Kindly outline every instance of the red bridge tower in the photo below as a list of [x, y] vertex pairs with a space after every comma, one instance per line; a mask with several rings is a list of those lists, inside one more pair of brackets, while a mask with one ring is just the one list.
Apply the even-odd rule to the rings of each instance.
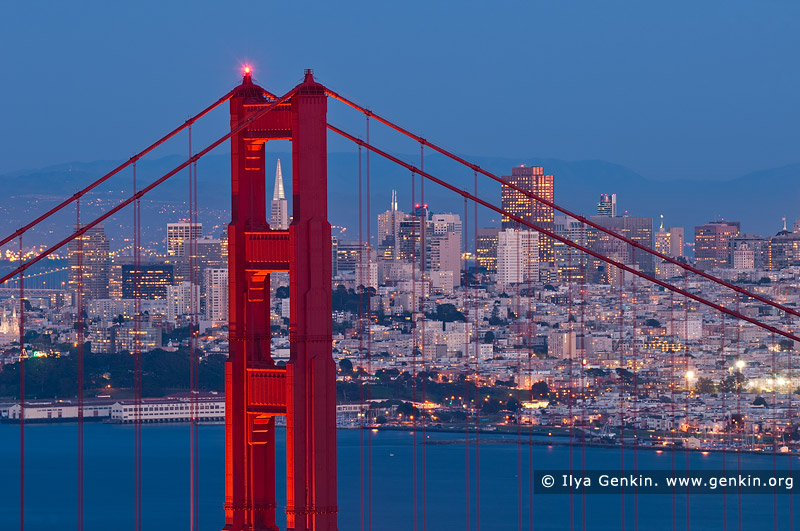
[[[315, 82], [309, 69], [289, 100], [258, 118], [231, 138], [232, 218], [229, 228], [229, 328], [230, 354], [226, 366], [226, 530], [239, 531], [276, 530], [275, 416], [287, 416], [287, 529], [298, 531], [337, 531], [337, 493], [335, 411], [336, 396], [335, 367], [331, 352], [332, 323], [331, 310], [331, 229], [327, 217], [327, 97], [323, 86]], [[292, 166], [293, 220], [288, 231], [272, 231], [267, 222], [265, 142], [278, 139], [292, 140]], [[276, 366], [270, 355], [270, 273], [288, 271], [290, 276], [290, 360], [285, 368]], [[246, 69], [243, 81], [230, 103], [232, 129], [271, 103]]]

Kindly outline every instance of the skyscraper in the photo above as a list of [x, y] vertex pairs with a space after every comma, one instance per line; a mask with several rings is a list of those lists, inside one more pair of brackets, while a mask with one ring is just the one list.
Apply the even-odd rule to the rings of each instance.
[[497, 259], [498, 237], [500, 229], [495, 227], [489, 228], [480, 228], [477, 230], [476, 245], [476, 259], [479, 267], [486, 269], [487, 272], [492, 273], [497, 272]]
[[109, 278], [110, 266], [109, 243], [102, 225], [96, 225], [68, 244], [69, 286], [72, 292], [78, 292], [79, 278], [82, 283], [84, 300], [109, 298]]
[[731, 266], [731, 240], [740, 234], [740, 222], [715, 221], [695, 227], [695, 264], [700, 269], [710, 269], [718, 267], [725, 268]]
[[400, 223], [407, 218], [406, 214], [398, 209], [397, 194], [396, 190], [392, 190], [390, 209], [378, 215], [378, 245], [377, 245], [379, 256], [385, 259], [396, 259], [400, 257], [399, 251], [397, 245], [399, 238]]
[[173, 223], [167, 223], [167, 257], [182, 257], [184, 254], [184, 244], [187, 239], [199, 239], [202, 235], [202, 223], [192, 223], [184, 221]]
[[270, 228], [274, 230], [287, 230], [289, 225], [288, 210], [288, 203], [285, 194], [280, 159], [278, 159], [277, 164], [273, 197], [271, 205]]
[[228, 281], [228, 268], [207, 268], [204, 272], [204, 290], [206, 294], [205, 315], [205, 319], [221, 324], [227, 324], [228, 316], [228, 294], [229, 290]]
[[684, 242], [684, 227], [670, 227], [665, 230], [663, 222], [663, 216], [662, 214], [660, 228], [655, 234], [655, 249], [656, 251], [673, 258], [683, 256]]
[[151, 300], [167, 298], [167, 287], [173, 284], [174, 278], [174, 268], [172, 264], [154, 263], [137, 265], [128, 264], [121, 266], [121, 282], [122, 298], [127, 299], [139, 298]]
[[498, 276], [498, 284], [508, 285], [530, 281], [539, 282], [539, 232], [529, 230], [506, 229], [499, 232], [497, 252]]
[[[626, 264], [637, 266], [642, 271], [652, 275], [655, 271], [655, 263], [651, 254], [638, 250], [623, 242], [603, 232], [598, 232], [596, 238], [591, 244], [592, 249], [602, 254], [613, 258]], [[624, 216], [620, 217], [592, 216], [590, 219], [597, 224], [613, 231], [651, 249], [653, 248], [653, 225], [651, 217]]]
[[[548, 230], [553, 230], [554, 213], [553, 208], [531, 198], [503, 184], [501, 191], [501, 204], [503, 209], [520, 218]], [[554, 202], [554, 175], [545, 175], [542, 167], [527, 167], [523, 166], [512, 168], [512, 175], [502, 177], [510, 184], [518, 188], [529, 192], [543, 199]], [[553, 242], [550, 238], [539, 234], [538, 246], [540, 262], [553, 263]], [[517, 222], [503, 215], [502, 224], [503, 229], [516, 229], [527, 230], [527, 227], [520, 227]]]
[[607, 217], [616, 217], [617, 213], [617, 207], [616, 194], [601, 194], [600, 199], [597, 206], [597, 215]]

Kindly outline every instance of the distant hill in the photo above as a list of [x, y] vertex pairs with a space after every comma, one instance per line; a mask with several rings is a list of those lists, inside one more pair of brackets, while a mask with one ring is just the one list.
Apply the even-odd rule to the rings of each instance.
[[[695, 225], [721, 218], [742, 221], [742, 231], [771, 235], [781, 229], [780, 218], [786, 215], [789, 226], [800, 214], [800, 164], [759, 171], [728, 180], [651, 180], [623, 166], [600, 160], [572, 161], [536, 158], [469, 157], [478, 165], [499, 175], [508, 174], [512, 166], [520, 164], [544, 166], [546, 172], [556, 175], [556, 202], [583, 215], [594, 215], [599, 193], [617, 193], [619, 213], [627, 211], [632, 215], [652, 216], [657, 225], [659, 215], [664, 213], [666, 226], [685, 226], [689, 242]], [[120, 163], [113, 160], [69, 163], [0, 176], [4, 192], [0, 204], [0, 228], [5, 235]], [[206, 232], [218, 233], [227, 221], [230, 201], [229, 160], [228, 154], [211, 154], [198, 163], [199, 200]], [[357, 238], [358, 159], [355, 153], [330, 153], [329, 158], [330, 217], [332, 224], [350, 227], [344, 238]], [[162, 241], [166, 222], [185, 217], [188, 177], [185, 171], [155, 190], [150, 201], [144, 202], [145, 240]], [[370, 158], [370, 215], [375, 235], [375, 216], [388, 208], [392, 188], [397, 190], [401, 210], [409, 211], [411, 206], [411, 173], [372, 154]], [[127, 169], [96, 190], [82, 205], [83, 220], [93, 217], [126, 197], [132, 191], [132, 171]], [[469, 191], [473, 189], [472, 172], [433, 152], [425, 157], [425, 170]], [[463, 198], [430, 183], [425, 184], [425, 201], [435, 211], [464, 213]], [[146, 185], [185, 160], [178, 155], [140, 162], [137, 169], [139, 187]], [[75, 223], [75, 211], [70, 209], [37, 234], [32, 243], [49, 243], [64, 235], [64, 227]], [[291, 157], [289, 153], [269, 153], [267, 165], [268, 191], [271, 195], [276, 158], [281, 157], [287, 194], [291, 194]], [[107, 232], [116, 239], [129, 237], [132, 212], [125, 212], [106, 223]], [[482, 197], [499, 203], [499, 185], [479, 175], [479, 192]], [[496, 214], [481, 209], [479, 219], [481, 225], [491, 224]], [[415, 165], [419, 165], [419, 156], [395, 154]], [[362, 163], [363, 194], [366, 198], [366, 159]], [[418, 175], [415, 201], [421, 201]], [[361, 213], [366, 217], [366, 202]]]

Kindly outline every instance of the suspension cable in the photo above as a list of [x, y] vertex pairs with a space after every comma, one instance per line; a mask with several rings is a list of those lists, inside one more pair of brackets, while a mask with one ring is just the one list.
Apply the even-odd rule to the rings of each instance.
[[[396, 131], [475, 171], [536, 201], [611, 236], [636, 248], [702, 277], [734, 291], [750, 297], [795, 316], [800, 317], [800, 311], [780, 304], [736, 285], [713, 276], [695, 267], [653, 249], [592, 221], [587, 218], [560, 206], [553, 202], [520, 187], [474, 164], [388, 120], [331, 90], [326, 88], [326, 94], [367, 115]], [[336, 130], [336, 128], [329, 124], [329, 129]]]
[[358, 138], [330, 124], [327, 127], [332, 131], [405, 168], [460, 195], [480, 204], [485, 207], [533, 229], [547, 236], [629, 273], [714, 309], [750, 323], [793, 341], [800, 341], [800, 337], [761, 322], [744, 314], [731, 310], [688, 291], [688, 287], [680, 288], [654, 277], [635, 268], [601, 254], [561, 236], [550, 230], [534, 224], [519, 217], [487, 201], [460, 189]]
[[43, 214], [0, 241], [0, 246], [4, 245], [13, 239], [21, 235], [77, 200], [124, 169], [131, 165], [167, 141], [217, 107], [231, 98], [236, 91], [238, 87], [233, 89], [213, 103], [150, 145], [92, 183], [74, 194]]
[[52, 246], [45, 250], [35, 257], [25, 262], [9, 273], [0, 277], [0, 284], [23, 272], [38, 262], [97, 225], [148, 193], [223, 143], [255, 121], [294, 95], [296, 89], [293, 89], [286, 94], [263, 109], [255, 113], [249, 118], [243, 121], [230, 131], [158, 179], [134, 194], [94, 220]]

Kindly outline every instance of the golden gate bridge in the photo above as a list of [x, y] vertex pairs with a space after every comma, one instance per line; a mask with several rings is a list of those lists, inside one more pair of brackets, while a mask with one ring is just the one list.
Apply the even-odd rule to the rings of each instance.
[[[20, 402], [20, 529], [25, 530], [25, 364], [26, 296], [37, 286], [30, 272], [39, 262], [74, 241], [80, 247], [83, 234], [129, 206], [133, 211], [133, 254], [137, 268], [141, 266], [141, 202], [162, 183], [187, 170], [190, 222], [198, 221], [197, 162], [226, 141], [231, 145], [231, 221], [229, 227], [229, 357], [225, 367], [225, 469], [224, 530], [277, 530], [276, 512], [285, 511], [287, 530], [338, 530], [336, 411], [336, 367], [332, 356], [331, 227], [328, 219], [327, 138], [330, 133], [352, 142], [358, 149], [359, 240], [371, 242], [369, 220], [365, 240], [361, 216], [362, 202], [370, 219], [370, 156], [387, 160], [408, 172], [414, 193], [425, 203], [425, 183], [439, 185], [464, 199], [465, 249], [470, 245], [468, 218], [472, 204], [472, 246], [475, 242], [479, 205], [572, 249], [577, 257], [589, 256], [627, 274], [630, 282], [618, 275], [620, 341], [616, 345], [621, 368], [633, 358], [632, 397], [637, 398], [636, 346], [626, 349], [621, 339], [624, 324], [623, 297], [636, 313], [637, 283], [653, 284], [670, 293], [671, 307], [688, 313], [690, 304], [705, 306], [733, 322], [744, 323], [766, 330], [774, 340], [800, 341], [791, 326], [799, 310], [654, 250], [508, 181], [317, 82], [309, 69], [302, 82], [281, 96], [254, 84], [251, 71], [245, 68], [242, 83], [125, 162], [0, 240], [0, 246], [18, 244], [20, 265], [0, 278], [0, 283], [18, 295]], [[659, 279], [622, 260], [596, 252], [583, 241], [576, 241], [505, 209], [478, 193], [478, 178], [489, 179], [596, 230], [628, 247], [632, 255], [644, 252], [681, 270], [681, 281]], [[288, 230], [273, 230], [267, 221], [265, 143], [276, 140], [292, 141], [293, 220]], [[290, 362], [277, 366], [270, 353], [270, 275], [283, 271], [290, 275]], [[83, 531], [85, 511], [92, 509], [84, 497], [84, 301], [80, 284], [76, 292], [78, 436], [77, 527]], [[480, 415], [470, 411], [464, 428], [475, 437], [472, 450], [467, 443], [465, 502], [452, 510], [467, 511], [467, 525], [492, 529], [480, 517]], [[144, 187], [137, 180], [137, 162], [184, 130], [189, 136], [189, 157], [173, 169]], [[81, 219], [81, 200], [90, 192], [130, 167], [135, 193], [92, 220]], [[75, 207], [75, 230], [55, 244], [24, 260], [22, 250], [26, 233], [65, 208]], [[428, 422], [423, 415], [414, 424], [413, 496], [414, 528], [427, 529], [426, 452], [425, 441]], [[230, 130], [200, 150], [192, 151], [192, 125], [224, 103], [230, 107]], [[410, 162], [370, 142], [370, 124], [375, 122], [411, 140], [419, 146], [419, 162]], [[361, 529], [381, 528], [372, 518], [371, 430], [362, 435]], [[199, 529], [198, 467], [198, 416], [195, 408], [190, 427], [190, 530]], [[286, 507], [277, 507], [275, 419], [286, 417]], [[142, 422], [139, 414], [134, 429], [134, 530], [142, 529]], [[570, 414], [585, 418], [585, 401], [577, 399], [586, 376], [584, 364], [570, 355], [566, 362], [569, 379], [567, 398]], [[364, 137], [327, 122], [328, 100], [338, 101], [365, 117]], [[446, 157], [471, 172], [471, 181], [454, 182], [425, 169], [426, 150]], [[586, 327], [584, 274], [578, 286], [569, 285], [569, 329]], [[745, 301], [758, 301], [783, 318], [778, 325], [739, 310]], [[691, 277], [713, 283], [728, 293], [722, 300], [711, 300], [687, 285]], [[773, 467], [778, 468], [779, 434], [794, 424], [792, 416], [771, 421]], [[195, 314], [191, 342], [191, 391], [198, 391], [199, 360]], [[142, 347], [133, 348], [135, 404], [142, 404]], [[360, 337], [369, 353], [372, 310], [368, 304], [360, 318]], [[625, 387], [620, 383], [620, 438], [636, 429], [624, 424]], [[477, 374], [479, 361], [476, 349], [466, 349], [465, 370]], [[427, 370], [424, 348], [413, 348], [413, 371]], [[523, 471], [520, 466], [517, 483], [519, 529], [522, 525]], [[570, 496], [570, 528], [586, 527], [585, 504], [582, 522], [575, 522], [573, 505], [579, 495]], [[686, 522], [677, 522], [673, 491], [673, 528], [689, 528], [691, 523], [687, 497]], [[620, 512], [635, 511], [635, 528], [641, 519], [635, 494], [633, 510], [622, 499]], [[478, 303], [466, 276], [465, 308]], [[570, 441], [586, 442], [579, 429], [570, 427]], [[425, 401], [425, 379], [419, 389], [414, 386], [415, 400]], [[682, 362], [689, 371], [687, 355], [680, 361], [671, 350], [673, 371]], [[362, 386], [361, 401], [369, 399], [369, 386]], [[418, 260], [424, 275], [424, 243]], [[533, 485], [533, 463], [526, 479]], [[478, 342], [478, 334], [471, 333], [466, 340]], [[530, 515], [529, 526], [535, 529], [535, 514]], [[778, 528], [777, 500], [773, 527]], [[135, 326], [140, 329], [139, 312], [135, 312]], [[197, 240], [190, 238], [189, 257]], [[741, 493], [738, 524], [741, 529]], [[419, 326], [425, 328], [424, 311]]]

